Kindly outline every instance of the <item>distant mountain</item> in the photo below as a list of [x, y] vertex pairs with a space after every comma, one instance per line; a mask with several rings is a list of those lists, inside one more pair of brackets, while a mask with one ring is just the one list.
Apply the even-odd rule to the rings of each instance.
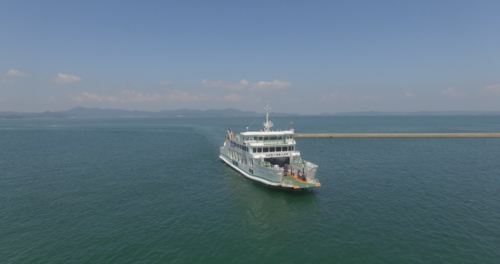
[[176, 110], [163, 110], [158, 112], [144, 111], [132, 111], [116, 109], [110, 109], [88, 108], [78, 107], [70, 110], [65, 113], [67, 117], [209, 117], [232, 116], [254, 116], [258, 113], [247, 111], [242, 111], [234, 109], [225, 109], [217, 110], [219, 109], [201, 110], [180, 109]]
[[[107, 118], [130, 117], [246, 117], [254, 117], [261, 114], [251, 111], [242, 111], [230, 108], [226, 109], [194, 110], [188, 109], [168, 110], [164, 110], [156, 112], [146, 111], [133, 111], [118, 109], [106, 109], [94, 108], [76, 107], [66, 111], [52, 112], [48, 111], [40, 113], [1, 112], [0, 113], [0, 119], [40, 118]], [[416, 116], [471, 115], [500, 115], [500, 112], [488, 111], [441, 111], [437, 112], [431, 111], [407, 112], [386, 112], [372, 111], [370, 112], [356, 112], [334, 113], [321, 113], [320, 116]], [[294, 114], [271, 112], [270, 116], [301, 116], [298, 114]]]
[[500, 115], [500, 112], [496, 111], [428, 111], [406, 112], [392, 112], [372, 111], [367, 112], [355, 112], [333, 113], [322, 113], [321, 116], [461, 116], [482, 115]]
[[37, 113], [28, 113], [8, 112], [0, 112], [0, 119], [11, 119], [32, 118], [65, 118], [66, 116], [61, 112], [55, 112], [45, 111], [47, 112]]
[[235, 109], [221, 109], [199, 110], [182, 109], [176, 110], [163, 110], [158, 112], [144, 111], [133, 111], [118, 109], [106, 109], [94, 108], [76, 107], [67, 111], [54, 112], [32, 113], [6, 112], [0, 112], [0, 118], [8, 119], [29, 118], [106, 118], [129, 117], [221, 117], [254, 116], [258, 115], [258, 113], [250, 111], [242, 111]]

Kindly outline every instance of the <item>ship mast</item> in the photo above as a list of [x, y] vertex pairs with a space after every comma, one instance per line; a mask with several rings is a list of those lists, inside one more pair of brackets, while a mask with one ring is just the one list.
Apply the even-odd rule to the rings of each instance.
[[265, 128], [264, 131], [269, 132], [271, 127], [273, 126], [273, 124], [270, 120], [269, 122], [269, 110], [272, 108], [269, 108], [268, 103], [266, 103], [266, 107], [263, 108], [266, 110], [266, 122], [263, 124]]

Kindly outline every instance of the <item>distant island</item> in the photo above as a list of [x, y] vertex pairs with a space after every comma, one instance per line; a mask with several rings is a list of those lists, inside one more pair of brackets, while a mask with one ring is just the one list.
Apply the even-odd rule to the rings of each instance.
[[[13, 119], [36, 118], [115, 118], [138, 117], [255, 117], [261, 113], [251, 111], [243, 111], [231, 108], [225, 109], [195, 110], [188, 109], [168, 110], [164, 110], [156, 112], [148, 111], [133, 111], [118, 109], [108, 109], [94, 108], [76, 107], [66, 111], [53, 112], [49, 111], [38, 113], [6, 112], [0, 112], [0, 119]], [[429, 111], [407, 112], [391, 112], [372, 111], [368, 112], [355, 112], [333, 113], [323, 113], [318, 116], [420, 116], [467, 115], [500, 115], [500, 112], [490, 111]], [[278, 113], [272, 111], [271, 115], [276, 116], [300, 116], [300, 114]]]
[[[52, 112], [48, 111], [40, 113], [3, 112], [0, 112], [0, 119], [11, 119], [34, 118], [114, 118], [137, 117], [243, 117], [247, 116], [250, 117], [259, 115], [259, 113], [250, 111], [243, 111], [231, 108], [227, 109], [194, 110], [189, 109], [169, 110], [164, 110], [156, 112], [148, 111], [139, 111], [135, 110], [133, 111], [118, 109], [106, 109], [94, 108], [76, 107], [66, 111]], [[271, 113], [276, 116], [296, 116], [299, 114], [275, 113]]]
[[500, 115], [500, 111], [427, 111], [405, 112], [394, 112], [372, 111], [367, 111], [363, 112], [352, 112], [330, 113], [323, 113], [319, 115], [324, 116], [468, 116], [489, 115]]

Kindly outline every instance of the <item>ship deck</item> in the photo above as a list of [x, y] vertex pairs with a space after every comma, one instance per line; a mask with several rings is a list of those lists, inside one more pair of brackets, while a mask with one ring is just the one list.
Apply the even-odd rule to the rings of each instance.
[[296, 189], [309, 188], [315, 187], [319, 187], [320, 185], [321, 184], [310, 183], [300, 180], [294, 177], [290, 176], [286, 175], [288, 176], [283, 176], [283, 181], [286, 180], [291, 181], [294, 187], [292, 188]]

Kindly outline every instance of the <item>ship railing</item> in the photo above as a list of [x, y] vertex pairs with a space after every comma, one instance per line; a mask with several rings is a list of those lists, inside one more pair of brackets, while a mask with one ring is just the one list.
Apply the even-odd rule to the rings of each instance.
[[293, 143], [293, 139], [284, 139], [286, 140], [281, 139], [279, 140], [247, 140], [244, 142], [249, 143], [261, 143], [265, 145], [271, 145], [282, 144]]
[[264, 161], [260, 161], [260, 165], [267, 168], [272, 168], [271, 164], [268, 162]]
[[288, 142], [281, 140], [272, 140], [274, 141], [269, 140], [267, 141], [256, 141], [263, 144], [264, 145], [272, 145], [285, 144]]
[[274, 164], [273, 166], [272, 164], [272, 169], [275, 170], [282, 170], [283, 168], [276, 164]]
[[319, 178], [307, 178], [307, 182], [310, 183], [319, 184], [320, 183], [318, 179]]

